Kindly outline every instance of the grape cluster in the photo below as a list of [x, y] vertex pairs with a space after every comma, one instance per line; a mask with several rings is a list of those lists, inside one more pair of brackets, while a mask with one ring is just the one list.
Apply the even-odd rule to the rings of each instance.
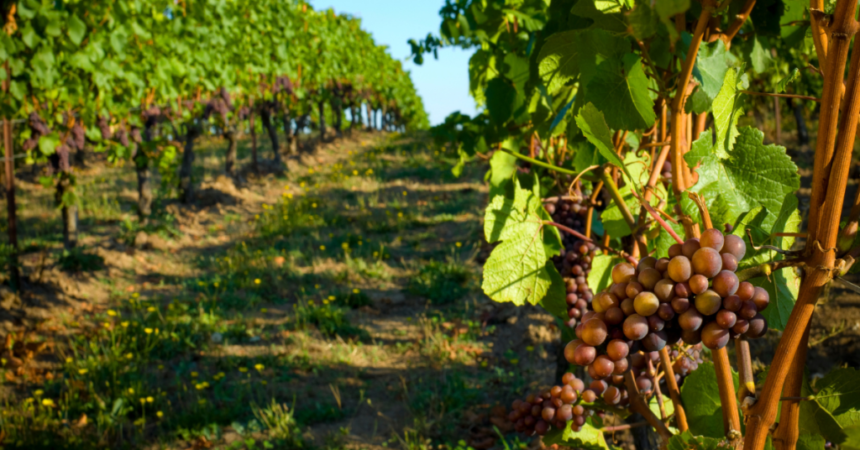
[[98, 116], [97, 121], [97, 126], [99, 129], [103, 140], [107, 140], [111, 138], [112, 134], [110, 130], [110, 118], [107, 116]]
[[572, 430], [579, 431], [589, 416], [597, 412], [589, 407], [598, 399], [597, 395], [590, 389], [586, 389], [584, 381], [578, 378], [573, 373], [567, 373], [562, 377], [562, 386], [556, 386], [514, 401], [507, 419], [513, 424], [516, 431], [529, 435], [535, 434], [543, 435], [553, 427], [561, 430], [569, 423]]
[[[572, 328], [578, 325], [578, 321], [587, 311], [587, 307], [593, 298], [593, 293], [587, 283], [587, 278], [590, 271], [595, 245], [591, 242], [581, 240], [570, 234], [562, 233], [563, 248], [559, 256], [552, 258], [556, 268], [565, 279], [569, 320], [566, 324]], [[584, 234], [587, 215], [587, 207], [580, 202], [567, 199], [560, 199], [555, 203], [545, 203], [545, 208], [555, 222], [569, 227]]]
[[27, 123], [31, 131], [31, 136], [24, 142], [22, 146], [25, 151], [27, 151], [37, 148], [40, 137], [50, 134], [50, 130], [47, 125], [38, 113], [34, 112], [30, 112]]

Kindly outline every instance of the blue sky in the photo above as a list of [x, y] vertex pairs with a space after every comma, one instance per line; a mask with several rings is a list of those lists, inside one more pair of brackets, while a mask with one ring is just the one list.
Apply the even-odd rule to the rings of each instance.
[[374, 38], [378, 44], [388, 45], [390, 54], [403, 62], [404, 68], [409, 71], [429, 115], [431, 124], [439, 124], [450, 113], [458, 110], [469, 115], [475, 115], [475, 104], [468, 92], [468, 60], [473, 52], [452, 48], [447, 48], [440, 51], [438, 61], [430, 55], [425, 55], [424, 65], [418, 66], [406, 59], [411, 53], [407, 40], [411, 38], [421, 39], [431, 32], [438, 35], [440, 20], [437, 12], [444, 5], [444, 0], [309, 0], [316, 10], [332, 8], [338, 13], [348, 13], [362, 19], [362, 27], [373, 34]]

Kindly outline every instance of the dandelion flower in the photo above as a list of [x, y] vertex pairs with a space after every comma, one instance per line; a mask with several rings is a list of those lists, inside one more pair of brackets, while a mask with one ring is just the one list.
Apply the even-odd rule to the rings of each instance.
[[73, 358], [69, 357], [66, 358], [66, 363], [71, 363], [73, 362]]
[[150, 396], [146, 397], [146, 402], [148, 403], [152, 403], [154, 402], [154, 398]]
[[53, 400], [48, 398], [42, 400], [42, 405], [48, 407], [54, 407], [55, 405]]
[[153, 331], [153, 329], [151, 328], [145, 328], [144, 331], [146, 334], [151, 334]]
[[328, 300], [332, 301], [336, 300], [336, 297], [334, 295], [330, 295], [328, 298]]
[[111, 309], [112, 310], [107, 310], [107, 314], [110, 316], [116, 316], [117, 314], [117, 312]]
[[42, 395], [43, 394], [43, 390], [39, 389], [40, 390], [35, 390], [33, 394], [38, 397]]
[[241, 373], [245, 373], [249, 370], [245, 367], [240, 367], [239, 370]]
[[356, 288], [354, 288], [353, 291], [354, 294], [356, 294], [360, 293], [360, 289]]
[[133, 354], [130, 352], [126, 354], [126, 358], [128, 359], [132, 359], [133, 358]]
[[129, 394], [131, 395], [135, 394], [133, 393], [135, 392], [133, 388], [129, 388], [128, 391]]
[[127, 321], [123, 321], [122, 323], [121, 321], [121, 325], [123, 328], [127, 328], [129, 326], [129, 322]]
[[83, 375], [87, 373], [88, 371], [88, 369], [82, 368], [83, 369], [79, 369], [78, 372], [81, 375]]
[[268, 309], [267, 311], [267, 308], [261, 308], [260, 311], [262, 313], [267, 313]]
[[190, 374], [191, 377], [194, 378], [198, 377], [199, 375], [199, 373], [195, 371], [192, 371]]
[[258, 285], [261, 284], [261, 280], [258, 278], [254, 280], [254, 283]]
[[156, 312], [157, 310], [157, 308], [153, 306], [151, 306], [147, 308], [147, 311], [150, 312]]
[[325, 251], [326, 248], [325, 245], [320, 245], [320, 247], [319, 247], [321, 251]]
[[456, 247], [460, 248], [462, 245], [462, 243], [460, 242], [456, 242], [455, 245]]
[[403, 196], [407, 196], [407, 191], [403, 191], [402, 194]]
[[261, 371], [266, 367], [262, 364], [257, 364], [253, 367], [259, 372]]
[[157, 410], [156, 415], [158, 418], [162, 418], [163, 417], [163, 413], [162, 411], [158, 411]]

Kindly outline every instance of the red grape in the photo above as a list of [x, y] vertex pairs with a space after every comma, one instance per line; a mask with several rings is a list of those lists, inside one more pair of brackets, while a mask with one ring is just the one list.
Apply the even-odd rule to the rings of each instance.
[[722, 259], [719, 252], [709, 247], [703, 247], [694, 254], [692, 261], [692, 266], [694, 273], [702, 275], [708, 278], [712, 278], [718, 274], [722, 268]]
[[741, 237], [733, 235], [725, 235], [725, 242], [722, 251], [727, 253], [731, 253], [738, 261], [742, 260], [744, 256], [746, 251], [746, 247], [745, 243]]
[[659, 300], [655, 294], [651, 292], [646, 291], [639, 294], [634, 300], [634, 308], [637, 314], [647, 317], [655, 314], [660, 304]]
[[689, 285], [692, 292], [697, 295], [703, 292], [708, 289], [708, 278], [702, 275], [697, 275], [692, 276], [689, 281]]
[[614, 265], [611, 273], [613, 282], [617, 283], [621, 283], [628, 282], [635, 276], [635, 268], [631, 264], [624, 262]]
[[735, 313], [731, 311], [723, 309], [718, 312], [716, 316], [716, 323], [721, 327], [725, 329], [729, 329], [735, 325], [737, 321], [737, 317]]
[[694, 331], [699, 329], [702, 325], [703, 321], [703, 317], [696, 308], [690, 308], [689, 310], [682, 314], [678, 318], [678, 324], [682, 330], [689, 331]]
[[606, 353], [613, 361], [617, 361], [623, 359], [627, 357], [629, 352], [629, 346], [624, 340], [616, 339], [611, 341], [607, 344]]
[[596, 346], [601, 344], [605, 341], [608, 332], [606, 324], [601, 320], [597, 318], [593, 318], [584, 323], [582, 333], [582, 340], [589, 345]]
[[715, 322], [711, 322], [703, 327], [701, 335], [702, 343], [707, 347], [713, 350], [725, 347], [730, 339], [729, 331], [721, 327]]
[[708, 229], [701, 233], [700, 242], [701, 247], [708, 247], [713, 249], [718, 252], [722, 250], [725, 240], [724, 235], [717, 229], [712, 228]]
[[672, 280], [664, 278], [657, 283], [654, 288], [653, 292], [661, 302], [667, 302], [674, 297], [674, 284]]
[[598, 378], [605, 378], [611, 375], [614, 369], [614, 364], [613, 360], [608, 357], [604, 355], [599, 355], [595, 360], [592, 365], [594, 371]]
[[624, 335], [629, 339], [634, 340], [642, 340], [648, 332], [649, 328], [647, 319], [639, 314], [632, 314], [624, 321], [623, 326]]
[[682, 245], [682, 254], [688, 258], [688, 259], [692, 258], [696, 251], [701, 248], [700, 243], [698, 238], [692, 238], [685, 241]]
[[718, 293], [709, 289], [701, 294], [697, 295], [695, 301], [696, 308], [703, 316], [709, 316], [715, 314], [722, 307], [722, 299]]
[[671, 279], [679, 283], [688, 281], [692, 275], [692, 268], [690, 260], [686, 256], [680, 255], [671, 259], [668, 266], [668, 274]]
[[755, 287], [755, 291], [752, 300], [756, 306], [758, 311], [762, 311], [768, 307], [769, 303], [769, 294], [764, 288], [760, 287]]

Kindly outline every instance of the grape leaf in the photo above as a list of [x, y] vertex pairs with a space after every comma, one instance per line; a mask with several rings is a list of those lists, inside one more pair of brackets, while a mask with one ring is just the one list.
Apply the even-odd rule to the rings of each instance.
[[726, 157], [729, 148], [733, 145], [738, 133], [737, 128], [737, 123], [739, 118], [742, 114], [739, 98], [740, 94], [738, 88], [737, 75], [734, 70], [730, 70], [725, 73], [723, 81], [722, 87], [713, 102], [712, 108], [714, 120], [714, 125], [716, 133], [716, 139], [715, 152], [721, 157]]
[[550, 257], [558, 254], [562, 247], [558, 230], [551, 226], [544, 226], [540, 221], [550, 221], [550, 217], [543, 207], [539, 194], [540, 184], [535, 180], [534, 191], [523, 189], [518, 178], [514, 180], [514, 199], [497, 195], [488, 206], [485, 215], [485, 235], [489, 243], [502, 241], [492, 252], [485, 265], [482, 288], [489, 297], [498, 302], [512, 302], [517, 305], [522, 305], [527, 302], [535, 304], [541, 300], [551, 288], [552, 278], [547, 262]]
[[801, 418], [808, 418], [804, 427], [815, 428], [827, 440], [838, 445], [842, 448], [851, 450], [860, 449], [860, 382], [860, 373], [854, 368], [841, 368], [832, 371], [815, 384], [819, 391], [813, 395], [813, 400], [801, 402]]
[[557, 443], [560, 446], [590, 450], [605, 450], [608, 448], [601, 430], [593, 425], [593, 418], [588, 418], [579, 433], [574, 431], [569, 426], [565, 426], [563, 430], [554, 428], [541, 438], [545, 446], [550, 446]]
[[609, 287], [611, 283], [611, 270], [614, 265], [624, 261], [617, 256], [606, 254], [602, 254], [594, 257], [592, 261], [591, 269], [587, 278], [587, 283], [593, 292], [600, 292]]
[[697, 55], [693, 72], [693, 76], [701, 83], [701, 88], [712, 100], [716, 97], [720, 91], [724, 83], [724, 79], [729, 68], [730, 56], [722, 40], [718, 40], [709, 44], [702, 45]]
[[711, 109], [712, 101], [701, 88], [695, 90], [692, 95], [689, 96], [685, 106], [686, 113], [694, 112], [692, 113], [700, 114]]
[[595, 146], [599, 153], [611, 163], [617, 167], [625, 169], [623, 162], [615, 152], [612, 142], [612, 133], [606, 122], [603, 113], [596, 108], [591, 102], [581, 108], [575, 120], [577, 125], [580, 129], [585, 137]]
[[620, 60], [616, 58], [606, 60], [598, 65], [596, 75], [588, 84], [585, 94], [585, 101], [593, 103], [597, 108], [605, 114], [608, 125], [613, 129], [632, 130], [648, 128], [655, 122], [656, 117], [649, 91], [649, 80], [645, 73], [641, 60], [638, 56], [628, 53]]
[[[720, 157], [711, 146], [709, 137], [703, 136], [694, 143], [692, 151], [685, 156], [687, 163], [692, 167], [698, 166], [699, 181], [688, 190], [704, 195], [713, 222], [717, 224], [735, 223], [740, 214], [759, 206], [766, 208], [769, 217], [762, 221], [762, 227], [766, 229], [773, 226], [786, 201], [795, 202], [794, 192], [798, 189], [800, 179], [795, 165], [785, 152], [785, 147], [763, 144], [763, 132], [750, 127], [742, 128], [734, 146], [727, 153], [727, 157]], [[690, 200], [684, 203], [684, 209], [693, 217], [697, 216], [697, 210]]]
[[[713, 363], [707, 362], [699, 365], [698, 369], [690, 374], [685, 380], [681, 388], [681, 397], [686, 409], [690, 433], [718, 439], [725, 437], [723, 428], [721, 407], [718, 385]], [[733, 379], [736, 391], [738, 387], [738, 377], [736, 372], [732, 371]]]
[[588, 19], [591, 23], [589, 27], [606, 30], [615, 33], [625, 33], [627, 29], [627, 25], [623, 14], [616, 8], [606, 8], [605, 12], [598, 9], [599, 3], [593, 0], [587, 1], [577, 1], [570, 10], [570, 14], [579, 17]]
[[511, 118], [516, 107], [518, 96], [516, 89], [510, 84], [502, 78], [495, 78], [489, 82], [485, 92], [487, 103], [487, 108], [493, 121], [497, 124], [501, 125]]
[[[503, 195], [505, 191], [506, 186], [510, 184], [512, 176], [516, 171], [516, 164], [517, 158], [505, 152], [495, 152], [490, 160], [490, 170], [488, 173], [490, 188], [490, 197], [492, 198], [498, 195]], [[504, 143], [502, 147], [506, 147]]]
[[673, 39], [674, 40], [677, 36], [677, 31], [672, 20], [675, 15], [686, 12], [690, 7], [690, 0], [664, 0], [655, 2], [655, 8], [659, 17], [665, 25]]
[[628, 16], [628, 20], [633, 32], [634, 37], [640, 41], [649, 38], [657, 33], [659, 28], [660, 20], [658, 12], [650, 7], [647, 2], [639, 2]]
[[541, 48], [538, 58], [538, 73], [547, 88], [547, 92], [554, 95], [564, 86], [579, 75], [582, 83], [587, 83], [595, 74], [598, 60], [608, 59], [622, 55], [629, 47], [627, 40], [600, 29], [583, 31], [579, 30], [559, 32], [551, 35]]
[[668, 446], [668, 450], [729, 450], [733, 448], [729, 443], [722, 439], [704, 436], [695, 436], [688, 430], [682, 433], [674, 435], [669, 439]]
[[540, 301], [540, 305], [547, 311], [555, 317], [564, 322], [569, 321], [568, 308], [566, 301], [567, 292], [565, 283], [562, 277], [556, 269], [551, 260], [547, 260], [545, 269], [549, 274], [551, 281], [550, 287], [545, 296]]
[[[647, 182], [649, 175], [646, 169], [648, 161], [644, 155], [640, 157], [633, 152], [628, 152], [623, 163], [625, 170], [623, 175], [624, 185], [619, 188], [619, 192], [633, 215], [634, 219], [638, 220], [641, 207], [639, 200], [633, 194], [634, 186], [639, 187]], [[631, 235], [631, 229], [625, 220], [617, 203], [613, 199], [600, 215], [606, 231], [613, 237], [617, 238]], [[652, 206], [656, 206], [661, 198], [665, 198], [665, 186], [657, 185], [655, 195], [651, 200]]]
[[795, 80], [799, 78], [799, 72], [798, 68], [794, 68], [788, 75], [780, 80], [777, 84], [776, 89], [776, 93], [780, 93], [784, 92], [788, 85]]
[[68, 32], [70, 40], [76, 45], [80, 45], [86, 32], [86, 26], [84, 22], [76, 15], [72, 14], [68, 21]]

